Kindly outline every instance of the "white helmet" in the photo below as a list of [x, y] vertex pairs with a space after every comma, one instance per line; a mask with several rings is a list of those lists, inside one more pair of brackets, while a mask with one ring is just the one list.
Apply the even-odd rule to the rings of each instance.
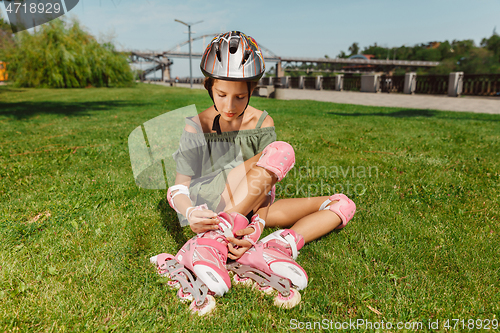
[[257, 81], [261, 78], [265, 71], [265, 65], [262, 53], [257, 43], [253, 38], [238, 31], [231, 31], [216, 36], [208, 45], [203, 55], [201, 62], [200, 67], [204, 75], [211, 78], [218, 79], [236, 81]]

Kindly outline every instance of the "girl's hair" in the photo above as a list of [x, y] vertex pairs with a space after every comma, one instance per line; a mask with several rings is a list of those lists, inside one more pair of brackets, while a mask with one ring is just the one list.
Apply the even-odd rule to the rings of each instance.
[[[203, 84], [205, 88], [210, 94], [212, 93], [212, 89], [215, 81], [215, 79], [210, 77], [205, 77]], [[251, 81], [253, 82], [249, 82], [250, 86], [250, 91], [253, 91], [256, 87], [258, 84], [258, 82], [256, 81]]]

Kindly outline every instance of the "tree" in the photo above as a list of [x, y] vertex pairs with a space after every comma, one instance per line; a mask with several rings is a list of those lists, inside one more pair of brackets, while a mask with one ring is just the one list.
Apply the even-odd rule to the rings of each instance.
[[127, 61], [126, 57], [117, 53], [112, 43], [99, 44], [94, 37], [82, 29], [76, 19], [70, 24], [63, 20], [57, 19], [43, 25], [37, 32], [31, 34], [25, 31], [16, 34], [14, 38], [15, 45], [8, 48], [7, 57], [9, 64], [9, 76], [16, 86], [29, 87], [80, 88], [90, 86], [105, 87], [130, 85], [133, 81], [133, 74]]
[[471, 50], [469, 54], [461, 58], [458, 65], [458, 70], [468, 74], [478, 74], [499, 73], [500, 65], [497, 60], [492, 51], [485, 48], [476, 48]]
[[337, 56], [337, 58], [346, 58], [348, 57], [344, 51], [340, 51], [340, 52]]
[[349, 48], [348, 50], [350, 51], [350, 56], [357, 55], [359, 52], [359, 44], [356, 42], [354, 42]]
[[371, 46], [365, 47], [362, 53], [365, 54], [373, 55], [375, 59], [385, 59], [387, 55], [389, 49], [378, 46], [376, 42], [375, 45]]
[[5, 51], [8, 47], [12, 45], [13, 41], [12, 36], [12, 31], [10, 26], [4, 19], [0, 13], [0, 61], [4, 60], [5, 55]]
[[491, 37], [487, 39], [485, 37], [481, 42], [481, 46], [484, 47], [493, 52], [494, 55], [497, 59], [497, 61], [500, 61], [500, 36], [496, 33], [496, 29], [495, 29]]

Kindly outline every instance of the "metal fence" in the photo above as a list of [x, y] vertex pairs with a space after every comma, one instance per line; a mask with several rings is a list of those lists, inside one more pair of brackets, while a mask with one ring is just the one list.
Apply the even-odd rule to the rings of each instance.
[[292, 88], [297, 89], [301, 87], [299, 87], [300, 81], [300, 77], [291, 77], [290, 80], [290, 88]]
[[448, 94], [449, 75], [418, 75], [416, 81], [416, 86], [415, 93], [420, 94]]
[[[490, 96], [500, 96], [500, 74], [465, 74], [459, 84], [462, 85], [461, 95]], [[311, 76], [303, 77], [288, 77], [272, 78], [266, 77], [261, 79], [259, 85], [275, 85], [275, 87], [283, 87], [297, 89], [317, 89], [317, 80], [320, 80], [320, 89], [332, 91], [336, 89], [335, 81], [337, 80], [335, 76], [317, 78], [316, 76]], [[415, 89], [414, 93], [421, 94], [447, 95], [451, 76], [449, 75], [417, 75], [415, 81]], [[380, 90], [381, 92], [394, 93], [403, 93], [405, 88], [405, 75], [382, 75], [378, 77]], [[349, 74], [344, 74], [342, 82], [344, 91], [361, 91], [361, 75]]]
[[316, 77], [312, 76], [314, 77], [305, 77], [304, 80], [304, 88], [307, 89], [316, 89]]
[[325, 90], [335, 90], [335, 77], [323, 77], [322, 80], [322, 88]]
[[361, 89], [361, 76], [356, 76], [346, 75], [344, 76], [343, 85], [343, 90], [348, 91], [360, 91]]
[[262, 77], [259, 83], [261, 85], [270, 85], [270, 78], [268, 77]]
[[463, 87], [462, 94], [465, 95], [488, 96], [500, 96], [500, 74], [465, 74], [463, 78]]
[[403, 75], [398, 75], [392, 76], [386, 75], [382, 75], [380, 78], [380, 87], [382, 92], [393, 93], [400, 93], [404, 92], [404, 88], [405, 76]]

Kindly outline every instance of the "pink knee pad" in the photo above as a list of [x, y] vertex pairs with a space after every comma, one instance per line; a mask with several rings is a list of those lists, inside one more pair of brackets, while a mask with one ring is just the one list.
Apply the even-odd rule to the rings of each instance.
[[290, 144], [282, 141], [275, 141], [267, 146], [263, 151], [261, 156], [259, 160], [256, 165], [265, 169], [273, 173], [278, 177], [278, 181], [281, 181], [295, 164], [295, 156], [293, 148]]
[[356, 206], [354, 202], [347, 197], [346, 195], [342, 194], [334, 194], [328, 199], [331, 201], [338, 201], [337, 203], [330, 205], [329, 209], [333, 212], [337, 214], [340, 218], [342, 222], [336, 229], [340, 229], [344, 228], [354, 215], [356, 210]]

